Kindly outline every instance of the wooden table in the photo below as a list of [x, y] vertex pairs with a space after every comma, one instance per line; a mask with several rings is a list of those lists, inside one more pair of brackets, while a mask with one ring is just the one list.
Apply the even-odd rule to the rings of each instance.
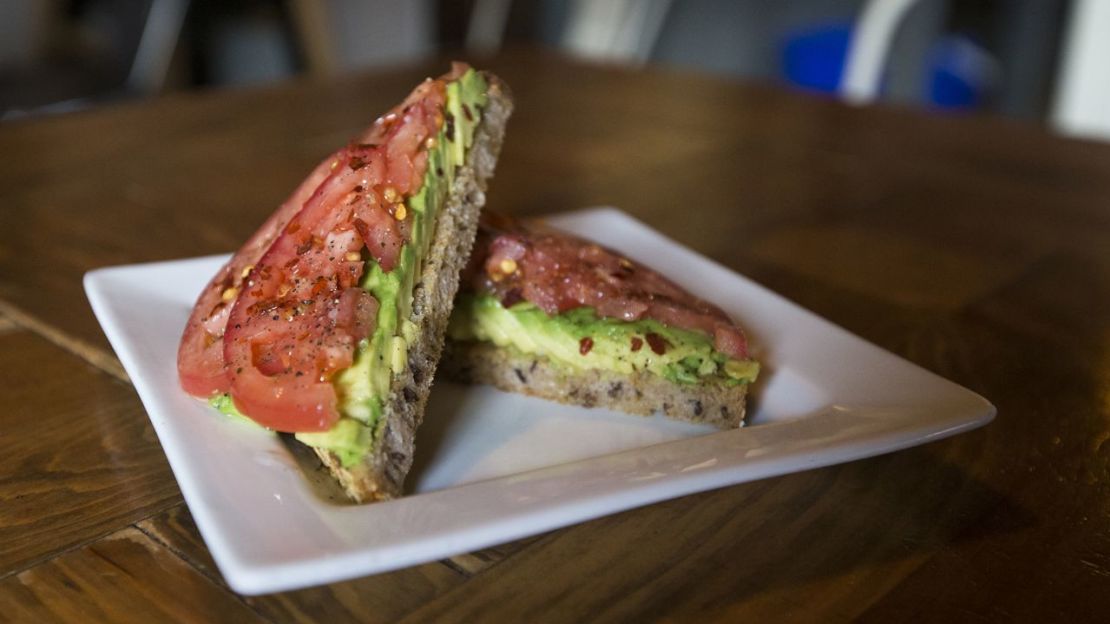
[[880, 107], [858, 109], [781, 90], [668, 71], [635, 72], [580, 64], [542, 53], [518, 51], [487, 62], [513, 85], [518, 106], [490, 197], [492, 208], [540, 214], [598, 204], [614, 204], [688, 245], [895, 353], [979, 392], [999, 407], [996, 421], [982, 430], [894, 454], [685, 497], [467, 555], [351, 582], [263, 597], [243, 598], [227, 589], [200, 540], [141, 405], [88, 308], [81, 286], [82, 273], [96, 267], [216, 253], [234, 249], [317, 161], [444, 62], [315, 84], [304, 81], [268, 89], [184, 95], [0, 127], [0, 393], [5, 397], [0, 435], [0, 619], [268, 621], [804, 621], [1072, 621], [1110, 617], [1110, 146], [1058, 139], [1036, 127], [996, 119], [937, 115]]

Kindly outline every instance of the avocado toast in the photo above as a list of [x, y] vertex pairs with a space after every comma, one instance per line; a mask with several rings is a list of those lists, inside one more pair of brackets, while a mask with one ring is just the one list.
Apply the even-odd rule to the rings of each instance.
[[520, 222], [487, 212], [483, 215], [478, 240], [448, 328], [448, 347], [440, 367], [445, 375], [463, 381], [491, 384], [501, 389], [589, 407], [602, 406], [643, 415], [660, 411], [671, 417], [729, 428], [743, 425], [747, 388], [758, 376], [759, 364], [750, 356], [746, 336], [719, 308], [695, 297], [655, 271], [596, 244], [534, 224]]
[[494, 76], [457, 64], [448, 75], [423, 83], [400, 105], [378, 119], [372, 127], [323, 162], [202, 291], [184, 334], [177, 361], [182, 388], [230, 414], [241, 414], [266, 427], [294, 434], [297, 440], [312, 447], [352, 499], [361, 502], [398, 497], [412, 462], [415, 432], [420, 423], [443, 342], [443, 335], [461, 270], [470, 251], [487, 182], [492, 175], [512, 104], [506, 86]]

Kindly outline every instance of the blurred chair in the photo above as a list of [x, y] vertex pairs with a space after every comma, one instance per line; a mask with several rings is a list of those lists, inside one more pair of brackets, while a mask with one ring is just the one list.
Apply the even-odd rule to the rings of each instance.
[[294, 28], [310, 72], [320, 75], [331, 75], [347, 69], [399, 62], [430, 54], [434, 51], [434, 2], [430, 0], [293, 0], [290, 5]]
[[147, 15], [126, 83], [127, 88], [134, 93], [148, 95], [160, 92], [165, 83], [169, 68], [179, 42], [190, 0], [152, 0]]
[[897, 30], [918, 0], [867, 0], [860, 12], [851, 36], [839, 91], [842, 98], [849, 102], [861, 104], [873, 101], [878, 97], [887, 60]]
[[1110, 34], [1110, 3], [1106, 0], [1074, 0], [1066, 35], [1063, 41], [1051, 121], [1056, 129], [1067, 134], [1110, 140]]
[[[993, 97], [995, 106], [1008, 106], [1013, 112], [1026, 105], [1043, 74], [1036, 62], [1045, 56], [1043, 31], [1022, 26], [1051, 9], [1054, 3], [1041, 0], [1016, 0], [1007, 6], [1006, 18], [997, 11], [993, 12], [996, 36], [1003, 41], [1019, 38], [1023, 45], [1020, 54], [1012, 54], [1009, 60], [1008, 84], [1003, 81], [1004, 65], [971, 34], [945, 31], [943, 24], [953, 8], [948, 0], [865, 0], [852, 28], [838, 92], [841, 98], [852, 104], [866, 104], [880, 98], [942, 109], [967, 109], [976, 107]], [[917, 41], [907, 47], [905, 39], [916, 37]], [[1043, 11], [1036, 11], [1033, 3], [1040, 2]]]
[[563, 37], [563, 46], [573, 53], [594, 58], [613, 60], [642, 64], [647, 61], [658, 37], [671, 4], [671, 0], [609, 0], [601, 3], [596, 0], [572, 0], [570, 16]]
[[[673, 0], [567, 0], [567, 14], [559, 45], [573, 54], [591, 58], [623, 62], [639, 65], [647, 62], [662, 29]], [[496, 52], [501, 46], [512, 0], [476, 0], [467, 29], [466, 46], [473, 51]]]
[[[1110, 141], [1110, 36], [1110, 0], [1073, 0], [1066, 31], [1059, 37], [1061, 53], [1056, 72], [1054, 100], [1049, 115], [1052, 126], [1061, 133]], [[855, 103], [872, 102], [879, 96], [884, 70], [895, 34], [903, 21], [920, 0], [867, 0], [859, 15], [849, 47], [839, 93], [845, 100]]]

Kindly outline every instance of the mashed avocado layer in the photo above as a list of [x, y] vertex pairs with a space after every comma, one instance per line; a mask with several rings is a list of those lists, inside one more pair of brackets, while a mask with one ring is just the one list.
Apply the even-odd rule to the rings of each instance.
[[[383, 402], [389, 393], [394, 373], [401, 373], [407, 365], [408, 346], [415, 340], [418, 329], [410, 320], [413, 300], [413, 286], [433, 237], [435, 220], [473, 141], [479, 117], [468, 113], [485, 107], [487, 84], [482, 75], [470, 68], [461, 78], [447, 84], [446, 116], [452, 121], [443, 125], [430, 152], [423, 185], [404, 203], [412, 215], [410, 241], [402, 248], [397, 266], [388, 273], [370, 259], [361, 286], [373, 295], [380, 305], [374, 333], [358, 345], [353, 365], [336, 376], [335, 383], [342, 418], [327, 432], [297, 433], [295, 437], [306, 445], [326, 449], [338, 456], [344, 466], [354, 465], [372, 449], [382, 424]], [[242, 418], [227, 395], [219, 395], [210, 400], [211, 404], [225, 414]]]
[[729, 384], [749, 383], [756, 379], [760, 367], [756, 361], [732, 359], [714, 349], [711, 339], [703, 334], [667, 326], [649, 318], [632, 322], [598, 317], [592, 308], [582, 307], [552, 317], [529, 302], [520, 302], [506, 309], [491, 295], [465, 295], [456, 302], [448, 330], [451, 339], [462, 341], [489, 341], [500, 347], [513, 348], [524, 353], [544, 356], [557, 365], [577, 370], [602, 369], [627, 374], [637, 371], [647, 371], [677, 383], [694, 384], [712, 380]]

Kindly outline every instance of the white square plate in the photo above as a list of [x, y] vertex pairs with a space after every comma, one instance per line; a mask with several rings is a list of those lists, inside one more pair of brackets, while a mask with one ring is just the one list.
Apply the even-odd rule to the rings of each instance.
[[437, 383], [417, 443], [417, 463], [409, 478], [410, 495], [395, 501], [362, 506], [339, 504], [319, 495], [284, 444], [274, 434], [227, 418], [178, 389], [175, 364], [177, 343], [195, 297], [226, 257], [214, 257], [100, 269], [85, 275], [85, 286], [94, 311], [146, 407], [193, 517], [227, 582], [239, 593], [258, 594], [332, 582], [435, 560], [685, 494], [880, 454], [935, 440], [980, 426], [992, 420], [996, 409], [982, 397], [860, 339], [754, 283], [681, 246], [615, 209], [593, 209], [549, 218], [551, 225], [589, 237], [664, 271], [733, 315], [747, 331], [765, 370], [755, 387], [749, 427], [725, 432], [667, 420], [565, 406], [479, 387]]

